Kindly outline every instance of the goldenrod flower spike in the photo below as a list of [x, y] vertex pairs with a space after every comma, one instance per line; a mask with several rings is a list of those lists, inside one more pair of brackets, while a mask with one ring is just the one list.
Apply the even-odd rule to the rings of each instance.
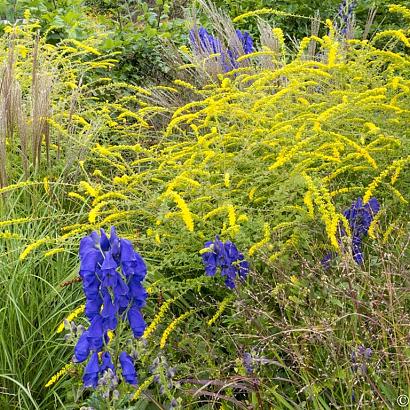
[[154, 380], [155, 375], [151, 375], [153, 376], [148, 377], [138, 388], [133, 396], [131, 400], [133, 401], [138, 400], [138, 399], [141, 395], [149, 386]]
[[196, 312], [195, 310], [191, 310], [193, 311], [188, 311], [186, 312], [182, 315], [177, 318], [172, 322], [169, 325], [165, 330], [160, 340], [160, 349], [164, 349], [165, 346], [169, 336], [171, 332], [175, 330], [176, 326], [181, 322], [183, 321], [192, 314]]
[[84, 312], [85, 309], [85, 305], [81, 305], [69, 314], [65, 320], [59, 325], [56, 331], [57, 333], [61, 333], [64, 330], [65, 326], [65, 321], [70, 322], [74, 320], [77, 317]]
[[173, 191], [170, 190], [166, 192], [163, 196], [171, 198], [176, 204], [180, 210], [182, 218], [187, 228], [190, 232], [194, 232], [194, 224], [193, 217], [190, 211], [188, 206], [183, 198], [177, 193]]
[[21, 254], [20, 253], [19, 260], [21, 261], [25, 260], [30, 253], [45, 243], [49, 242], [50, 240], [50, 238], [46, 237], [41, 239], [40, 239], [33, 243], [27, 246]]
[[74, 366], [70, 363], [66, 365], [61, 369], [61, 370], [52, 376], [50, 380], [43, 386], [47, 388], [50, 387], [54, 384], [71, 369]]
[[150, 325], [146, 328], [142, 337], [146, 339], [153, 333], [163, 318], [168, 310], [170, 306], [175, 300], [176, 299], [170, 299], [165, 302], [162, 305], [158, 313], [154, 318]]
[[208, 326], [210, 326], [216, 322], [216, 321], [222, 314], [230, 302], [234, 300], [235, 298], [235, 296], [234, 295], [230, 295], [223, 299], [223, 300], [220, 304], [218, 309], [214, 316], [207, 322]]

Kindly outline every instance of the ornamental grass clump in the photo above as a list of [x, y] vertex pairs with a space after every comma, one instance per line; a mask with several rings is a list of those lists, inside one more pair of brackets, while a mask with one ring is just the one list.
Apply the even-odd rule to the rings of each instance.
[[[84, 370], [83, 382], [85, 387], [97, 387], [99, 378], [110, 368], [115, 376], [116, 372], [108, 345], [119, 323], [127, 320], [135, 338], [141, 337], [145, 329], [146, 325], [141, 313], [141, 309], [145, 304], [147, 294], [142, 284], [147, 271], [145, 263], [139, 254], [134, 251], [131, 242], [117, 236], [113, 226], [109, 239], [102, 228], [100, 237], [96, 231], [81, 240], [80, 247], [80, 275], [82, 279], [84, 292], [86, 296], [85, 314], [91, 324], [80, 336], [74, 350], [74, 358], [76, 362], [83, 362], [91, 356]], [[132, 358], [124, 350], [119, 355], [123, 380], [132, 385], [137, 385], [137, 376]], [[101, 364], [98, 362], [101, 354]]]
[[27, 22], [21, 25], [7, 25], [0, 39], [0, 189], [12, 185], [24, 175], [25, 180], [37, 177], [36, 172], [48, 172], [47, 177], [52, 177], [57, 167], [64, 167], [65, 172], [72, 171], [72, 164], [83, 157], [96, 132], [101, 136], [113, 122], [107, 112], [105, 103], [101, 103], [94, 97], [101, 87], [111, 82], [110, 78], [94, 77], [96, 71], [113, 67], [116, 60], [106, 53], [103, 57], [95, 47], [105, 36], [97, 31], [95, 37], [82, 42], [69, 38], [56, 45], [48, 43], [46, 37], [38, 35], [39, 23], [31, 20], [27, 11]]

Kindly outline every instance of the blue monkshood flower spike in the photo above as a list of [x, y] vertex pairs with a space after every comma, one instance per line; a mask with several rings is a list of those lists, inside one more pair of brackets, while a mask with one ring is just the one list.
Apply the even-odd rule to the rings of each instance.
[[146, 326], [146, 324], [138, 307], [136, 306], [132, 306], [129, 310], [127, 315], [130, 326], [133, 332], [135, 338], [140, 337], [142, 336], [145, 330]]
[[253, 40], [249, 33], [245, 31], [244, 30], [243, 34], [241, 30], [236, 30], [236, 33], [238, 37], [242, 44], [244, 51], [245, 54], [249, 54], [253, 52], [254, 50], [253, 44]]
[[110, 353], [108, 352], [104, 352], [101, 357], [102, 361], [102, 363], [100, 367], [100, 372], [101, 376], [106, 370], [111, 369], [115, 374], [115, 368], [113, 362], [112, 364], [112, 359]]
[[341, 2], [339, 7], [337, 17], [339, 21], [334, 22], [335, 28], [340, 30], [340, 33], [344, 36], [347, 34], [349, 26], [353, 20], [354, 16], [354, 10], [357, 5], [356, 1], [350, 1], [349, 3], [345, 0]]
[[96, 293], [92, 297], [88, 297], [86, 301], [85, 308], [85, 314], [87, 318], [88, 318], [91, 322], [94, 317], [100, 313], [103, 301], [98, 292], [94, 292]]
[[118, 308], [118, 307], [114, 305], [112, 301], [111, 296], [108, 292], [106, 292], [103, 299], [104, 303], [104, 306], [101, 312], [101, 317], [106, 318], [111, 317], [116, 315]]
[[90, 235], [86, 237], [81, 239], [80, 243], [79, 250], [80, 259], [83, 260], [86, 254], [90, 252], [90, 251], [97, 250], [98, 244], [99, 246], [99, 241], [95, 241], [95, 238]]
[[252, 362], [253, 362], [252, 356], [249, 352], [245, 352], [243, 355], [243, 363], [247, 374], [252, 374], [253, 372]]
[[87, 332], [87, 339], [91, 350], [98, 351], [102, 348], [103, 344], [104, 329], [103, 326], [103, 320], [102, 316], [98, 313], [92, 320]]
[[146, 290], [145, 289], [140, 282], [132, 278], [129, 283], [129, 294], [133, 299], [133, 304], [139, 308], [140, 308], [144, 307], [146, 302], [147, 294]]
[[218, 255], [215, 251], [214, 242], [210, 241], [209, 241], [204, 244], [205, 248], [212, 248], [212, 250], [208, 252], [203, 253], [202, 255], [202, 259], [205, 266], [205, 271], [207, 276], [214, 276], [216, 273], [218, 265], [217, 256]]
[[110, 237], [109, 241], [111, 250], [111, 252], [115, 260], [120, 256], [120, 238], [118, 237], [114, 226], [112, 226], [110, 230]]
[[210, 53], [208, 54], [222, 53], [222, 45], [219, 39], [208, 33], [208, 32], [205, 28], [201, 27], [196, 34], [195, 30], [191, 30], [189, 34], [190, 42], [197, 52]]
[[84, 386], [87, 387], [93, 387], [93, 388], [97, 387], [99, 370], [100, 370], [98, 360], [98, 354], [96, 351], [91, 357], [85, 368], [83, 378]]
[[217, 235], [214, 242], [209, 241], [205, 243], [205, 249], [210, 249], [202, 254], [202, 259], [205, 266], [205, 274], [208, 276], [214, 276], [216, 273], [218, 268], [220, 268], [221, 274], [225, 279], [225, 285], [231, 289], [235, 288], [235, 280], [238, 276], [241, 280], [245, 279], [249, 271], [249, 263], [244, 258], [243, 254], [239, 252], [235, 244], [230, 241], [223, 243]]
[[[240, 54], [239, 50], [234, 47], [230, 47], [224, 48], [221, 41], [216, 37], [210, 34], [205, 28], [202, 27], [197, 30], [191, 30], [189, 34], [189, 38], [193, 51], [197, 54], [203, 54], [207, 55], [216, 54], [220, 54], [220, 63], [224, 72], [228, 72], [239, 67], [237, 60]], [[241, 32], [240, 30], [236, 30], [236, 34], [239, 40], [242, 45], [243, 51], [246, 54], [252, 53], [254, 50], [252, 38], [248, 32]]]
[[[363, 204], [363, 199], [359, 197], [352, 205], [349, 209], [345, 210], [343, 214], [347, 220], [349, 224], [352, 236], [352, 245], [351, 247], [353, 258], [357, 264], [364, 264], [364, 256], [362, 250], [362, 242], [364, 237], [368, 235], [368, 231], [375, 216], [380, 210], [380, 205], [376, 198], [372, 198], [365, 204]], [[329, 267], [330, 261], [334, 255], [334, 253], [330, 252], [322, 259], [322, 264], [325, 268]], [[346, 232], [343, 227], [341, 230], [341, 236], [345, 236]]]
[[107, 251], [103, 262], [101, 266], [101, 269], [102, 271], [107, 270], [113, 270], [117, 269], [118, 265], [118, 264], [113, 257], [113, 256], [111, 251]]
[[99, 295], [100, 281], [95, 272], [89, 271], [80, 271], [80, 276], [82, 280], [84, 292], [87, 298], [95, 298]]
[[86, 331], [84, 332], [83, 332], [78, 341], [74, 349], [74, 356], [77, 362], [84, 362], [88, 357], [90, 353], [90, 347], [88, 341], [88, 332]]
[[123, 239], [120, 244], [121, 255], [120, 257], [121, 263], [128, 262], [132, 262], [137, 260], [136, 253], [133, 248], [132, 244], [129, 240]]
[[98, 249], [92, 248], [88, 248], [88, 247], [84, 249], [83, 250], [84, 254], [81, 258], [80, 271], [89, 271], [94, 272], [98, 265], [99, 264], [103, 261], [103, 257], [101, 253]]
[[248, 261], [244, 260], [244, 255], [241, 253], [239, 253], [238, 259], [239, 263], [237, 264], [238, 268], [238, 273], [239, 277], [243, 280], [245, 280], [250, 268], [250, 265]]
[[[81, 240], [79, 252], [80, 260], [80, 274], [86, 299], [85, 304], [85, 314], [90, 322], [89, 328], [80, 335], [74, 350], [74, 358], [76, 362], [84, 362], [91, 355], [84, 374], [84, 386], [89, 387], [96, 387], [98, 377], [98, 358], [97, 354], [101, 354], [102, 362], [100, 373], [108, 369], [115, 374], [115, 367], [111, 357], [104, 347], [108, 342], [108, 331], [116, 329], [119, 321], [128, 320], [131, 329], [135, 337], [141, 337], [145, 329], [146, 325], [140, 310], [146, 303], [147, 294], [141, 282], [145, 277], [147, 270], [145, 263], [141, 256], [134, 250], [130, 241], [118, 237], [114, 227], [111, 227], [109, 238], [103, 229], [100, 235], [95, 231]], [[123, 377], [129, 383], [136, 384], [136, 377], [135, 368], [128, 366], [127, 357], [123, 355]]]
[[101, 228], [100, 233], [101, 231], [100, 247], [103, 252], [107, 252], [110, 248], [110, 242], [103, 228], [102, 230]]
[[136, 385], [137, 383], [137, 377], [135, 367], [131, 358], [126, 352], [121, 352], [119, 356], [119, 360], [121, 365], [123, 378], [128, 384], [132, 385]]
[[[115, 296], [122, 295], [129, 295], [130, 292], [129, 285], [128, 286], [120, 275], [117, 275], [117, 281], [113, 288], [114, 294]], [[135, 276], [131, 276], [129, 280], [135, 280]]]

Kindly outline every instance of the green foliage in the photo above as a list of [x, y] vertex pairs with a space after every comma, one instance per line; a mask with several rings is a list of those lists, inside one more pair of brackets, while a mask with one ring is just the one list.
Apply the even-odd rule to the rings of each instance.
[[131, 3], [127, 2], [105, 3], [108, 10], [109, 19], [105, 20], [106, 26], [112, 29], [113, 34], [108, 41], [113, 43], [104, 43], [103, 48], [110, 50], [113, 46], [121, 51], [118, 68], [113, 71], [112, 75], [114, 79], [139, 84], [150, 82], [162, 82], [168, 79], [169, 63], [164, 57], [164, 41], [170, 40], [180, 45], [185, 40], [186, 24], [181, 15], [174, 10], [176, 6], [172, 2], [160, 0], [151, 6], [146, 2], [139, 2]]
[[[343, 0], [313, 0], [309, 1], [299, 0], [278, 0], [274, 2], [267, 0], [250, 0], [238, 2], [234, 0], [222, 1], [217, 0], [212, 3], [228, 12], [231, 18], [233, 18], [247, 12], [264, 8], [273, 8], [282, 12], [289, 13], [289, 16], [276, 16], [268, 17], [268, 21], [273, 25], [281, 28], [285, 30], [288, 37], [295, 40], [307, 35], [311, 35], [311, 23], [309, 18], [313, 16], [317, 10], [324, 21], [327, 18], [333, 19], [337, 15], [339, 6]], [[408, 1], [393, 2], [386, 0], [363, 0], [356, 2], [355, 12], [356, 18], [356, 28], [357, 34], [362, 33], [368, 17], [368, 13], [371, 7], [378, 7], [378, 13], [372, 28], [371, 32], [380, 31], [389, 28], [397, 28], [401, 27], [402, 23], [400, 16], [386, 13], [388, 5], [392, 3], [406, 6], [410, 6]], [[246, 22], [238, 28], [248, 29], [253, 33], [257, 32], [256, 22]], [[300, 16], [307, 17], [301, 20]]]
[[85, 4], [83, 0], [69, 0], [62, 2], [31, 0], [26, 0], [15, 2], [6, 2], [0, 10], [0, 16], [12, 23], [23, 20], [25, 10], [29, 10], [31, 14], [31, 19], [38, 19], [42, 32], [46, 33], [48, 42], [55, 44], [64, 39], [74, 39], [82, 41], [92, 36], [106, 34], [106, 38], [102, 42], [100, 50], [109, 54], [114, 52], [119, 53], [119, 64], [108, 72], [101, 73], [104, 76], [109, 76], [115, 80], [140, 84], [148, 81], [157, 82], [166, 81], [169, 70], [169, 62], [163, 57], [163, 42], [170, 40], [180, 45], [186, 38], [185, 22], [182, 18], [184, 3], [180, 4], [176, 2], [159, 1], [152, 5], [146, 2], [127, 2], [123, 1]]
[[[0, 301], [0, 354], [0, 408], [77, 408], [83, 405], [99, 409], [151, 409], [168, 407], [177, 398], [177, 407], [197, 409], [228, 408], [328, 409], [334, 407], [394, 408], [397, 396], [408, 391], [409, 364], [407, 315], [410, 304], [408, 293], [408, 205], [410, 148], [408, 127], [410, 98], [409, 57], [399, 50], [409, 41], [407, 30], [381, 33], [369, 42], [345, 41], [328, 22], [313, 52], [310, 38], [301, 39], [298, 53], [289, 53], [276, 29], [272, 48], [244, 57], [242, 67], [223, 75], [204, 75], [211, 64], [195, 59], [182, 79], [167, 86], [140, 87], [111, 79], [122, 78], [120, 72], [106, 78], [114, 62], [102, 51], [133, 46], [125, 38], [136, 24], [131, 17], [111, 23], [112, 31], [122, 30], [123, 37], [87, 42], [65, 41], [57, 47], [40, 40], [41, 67], [55, 80], [49, 132], [54, 144], [61, 142], [61, 157], [54, 157], [55, 165], [32, 173], [30, 181], [20, 183], [21, 167], [8, 167], [13, 185], [0, 189]], [[77, 241], [92, 230], [116, 225], [120, 236], [130, 238], [149, 266], [146, 284], [150, 296], [143, 312], [149, 326], [142, 339], [128, 341], [129, 335], [118, 330], [113, 339], [137, 351], [140, 391], [122, 384], [120, 400], [108, 400], [81, 387], [82, 365], [74, 365], [45, 389], [51, 377], [70, 363], [75, 340], [56, 332], [63, 319], [84, 302], [80, 283], [62, 284], [78, 277]], [[200, 254], [205, 242], [217, 236], [234, 241], [252, 264], [248, 279], [232, 291], [226, 288], [222, 276], [206, 277]], [[344, 211], [358, 197], [376, 197], [383, 206], [364, 245], [365, 264], [356, 266], [351, 255], [351, 238], [340, 234]], [[13, 38], [17, 55], [16, 78], [24, 91], [24, 112], [30, 112], [34, 34], [20, 26]], [[162, 32], [157, 4], [142, 17], [145, 30], [152, 30], [152, 39]], [[4, 142], [13, 161], [20, 160], [18, 139], [5, 137]], [[328, 271], [324, 269], [319, 260], [329, 249], [337, 252]], [[9, 39], [2, 38], [1, 54], [5, 57]], [[173, 15], [165, 6], [161, 13]], [[80, 316], [74, 321], [87, 324]]]
[[[42, 184], [34, 185], [2, 196], [0, 206], [2, 220], [15, 220], [12, 224], [2, 225], [1, 230], [0, 251], [2, 255], [0, 265], [0, 295], [2, 302], [0, 313], [1, 327], [0, 344], [1, 348], [0, 361], [0, 374], [1, 384], [0, 406], [8, 409], [17, 408], [43, 409], [61, 405], [60, 401], [44, 387], [49, 374], [53, 374], [65, 365], [68, 357], [72, 354], [62, 340], [54, 340], [56, 325], [60, 320], [61, 312], [72, 310], [79, 302], [80, 293], [70, 288], [60, 288], [62, 282], [76, 273], [76, 256], [68, 251], [49, 257], [38, 259], [19, 260], [19, 256], [26, 243], [31, 243], [34, 238], [47, 238], [49, 244], [53, 242], [58, 234], [58, 226], [55, 222], [62, 216], [62, 207], [66, 195], [61, 188], [65, 184], [54, 183], [52, 191], [47, 195]], [[65, 217], [75, 222], [76, 214], [68, 212]], [[29, 216], [26, 222], [15, 221], [23, 215]]]
[[71, 38], [83, 40], [94, 32], [90, 26], [91, 21], [87, 14], [82, 0], [67, 0], [63, 1], [45, 0], [5, 0], [0, 11], [0, 17], [3, 17], [11, 23], [24, 19], [24, 14], [25, 10], [29, 10], [32, 18], [37, 19], [41, 22], [42, 29], [48, 33], [48, 41], [55, 43], [64, 38]]

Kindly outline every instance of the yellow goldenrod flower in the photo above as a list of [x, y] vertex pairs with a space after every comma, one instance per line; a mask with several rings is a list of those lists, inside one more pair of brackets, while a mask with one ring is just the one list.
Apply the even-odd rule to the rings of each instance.
[[21, 254], [20, 253], [19, 260], [22, 261], [31, 253], [31, 252], [50, 240], [50, 238], [46, 237], [41, 239], [40, 239], [33, 243], [27, 246]]
[[194, 310], [186, 312], [185, 313], [177, 318], [172, 322], [170, 324], [165, 330], [160, 340], [160, 347], [162, 350], [165, 346], [168, 338], [171, 332], [175, 329], [177, 325], [188, 317], [196, 311]]
[[85, 308], [85, 305], [81, 305], [68, 315], [66, 319], [59, 325], [56, 332], [59, 333], [60, 333], [64, 330], [65, 326], [65, 321], [71, 322], [72, 321], [77, 317], [84, 312]]
[[50, 187], [49, 180], [46, 176], [43, 180], [44, 188], [47, 194], [50, 194]]
[[391, 4], [387, 7], [389, 7], [389, 12], [393, 13], [397, 13], [402, 14], [404, 18], [409, 19], [410, 19], [410, 9], [404, 6], [393, 4]]
[[257, 187], [253, 187], [249, 192], [248, 196], [251, 201], [254, 199], [254, 196], [257, 190]]
[[89, 222], [92, 224], [94, 224], [95, 223], [97, 218], [100, 213], [101, 209], [105, 207], [108, 203], [109, 202], [103, 201], [101, 202], [99, 202], [95, 207], [90, 210], [88, 217]]
[[403, 165], [409, 162], [410, 162], [410, 156], [406, 157], [406, 158], [398, 160], [395, 161], [377, 176], [369, 185], [364, 195], [363, 200], [364, 203], [367, 203], [373, 195], [374, 192], [378, 186], [382, 183], [383, 179], [387, 177], [393, 170], [396, 171], [398, 167], [403, 167]]
[[190, 232], [194, 232], [194, 223], [193, 218], [188, 206], [182, 197], [177, 193], [173, 191], [168, 191], [163, 195], [166, 197], [170, 197], [176, 204], [180, 210], [181, 212], [182, 219], [184, 222], [187, 228]]
[[73, 43], [77, 48], [82, 49], [92, 54], [94, 54], [98, 56], [102, 54], [96, 49], [88, 45], [83, 42], [81, 42], [72, 38], [65, 40], [64, 41]]
[[240, 223], [242, 222], [246, 222], [250, 219], [246, 216], [248, 215], [242, 214], [240, 215], [239, 216], [237, 221]]
[[378, 33], [373, 37], [372, 42], [374, 43], [381, 38], [388, 37], [393, 37], [402, 42], [406, 47], [410, 47], [410, 42], [408, 38], [406, 36], [404, 30], [386, 30], [379, 33]]
[[17, 234], [12, 233], [8, 231], [3, 231], [5, 232], [0, 232], [0, 238], [3, 239], [23, 239], [22, 237]]
[[248, 252], [249, 256], [252, 256], [260, 249], [266, 244], [269, 243], [271, 238], [270, 237], [271, 233], [270, 231], [270, 227], [268, 223], [265, 223], [264, 226], [264, 235], [263, 239], [259, 242], [255, 244], [250, 248]]
[[141, 395], [149, 386], [153, 381], [155, 376], [153, 375], [149, 377], [138, 387], [138, 388], [133, 396], [131, 400], [134, 401], [138, 399]]
[[314, 208], [311, 191], [307, 191], [304, 197], [304, 202], [308, 210], [309, 217], [310, 216], [313, 220], [314, 216]]
[[370, 225], [368, 230], [368, 234], [371, 239], [376, 240], [376, 236], [375, 234], [376, 228], [379, 224], [379, 222], [384, 213], [383, 209], [382, 211], [381, 209], [375, 216], [372, 221]]
[[67, 364], [58, 372], [52, 376], [50, 380], [46, 383], [44, 387], [47, 388], [51, 386], [56, 383], [59, 379], [69, 371], [73, 366], [70, 362], [69, 364]]
[[293, 284], [297, 284], [299, 281], [298, 277], [296, 275], [292, 275], [290, 278], [290, 280]]
[[208, 326], [210, 326], [214, 323], [215, 323], [217, 319], [221, 316], [228, 304], [236, 298], [232, 295], [231, 295], [227, 297], [223, 299], [223, 300], [220, 304], [218, 309], [214, 316], [207, 322]]
[[170, 299], [165, 302], [162, 305], [158, 313], [154, 318], [150, 325], [146, 328], [142, 337], [146, 339], [153, 333], [165, 315], [168, 310], [170, 306], [175, 300], [176, 299]]
[[173, 84], [179, 85], [186, 88], [193, 90], [196, 90], [196, 87], [189, 83], [178, 79], [177, 79], [173, 81], [175, 83]]
[[64, 252], [65, 250], [65, 248], [57, 248], [53, 249], [49, 251], [47, 251], [44, 255], [45, 257], [49, 257], [54, 255], [58, 253]]
[[99, 190], [90, 185], [89, 183], [85, 181], [81, 181], [79, 184], [79, 187], [92, 197], [97, 197], [99, 194]]
[[9, 225], [14, 225], [22, 223], [29, 222], [30, 220], [30, 218], [17, 218], [15, 219], [3, 221], [0, 221], [0, 227], [6, 226]]
[[85, 202], [86, 199], [81, 195], [76, 192], [69, 192], [68, 195], [71, 198], [75, 198], [81, 200], [79, 201]]
[[396, 223], [391, 223], [383, 235], [382, 243], [385, 244], [387, 243], [391, 234], [397, 227]]
[[23, 181], [15, 184], [11, 184], [7, 186], [0, 189], [0, 194], [8, 192], [13, 190], [31, 185], [33, 185], [37, 184], [36, 182], [28, 181]]
[[230, 175], [229, 173], [225, 173], [224, 176], [224, 184], [226, 188], [229, 188], [230, 186]]

